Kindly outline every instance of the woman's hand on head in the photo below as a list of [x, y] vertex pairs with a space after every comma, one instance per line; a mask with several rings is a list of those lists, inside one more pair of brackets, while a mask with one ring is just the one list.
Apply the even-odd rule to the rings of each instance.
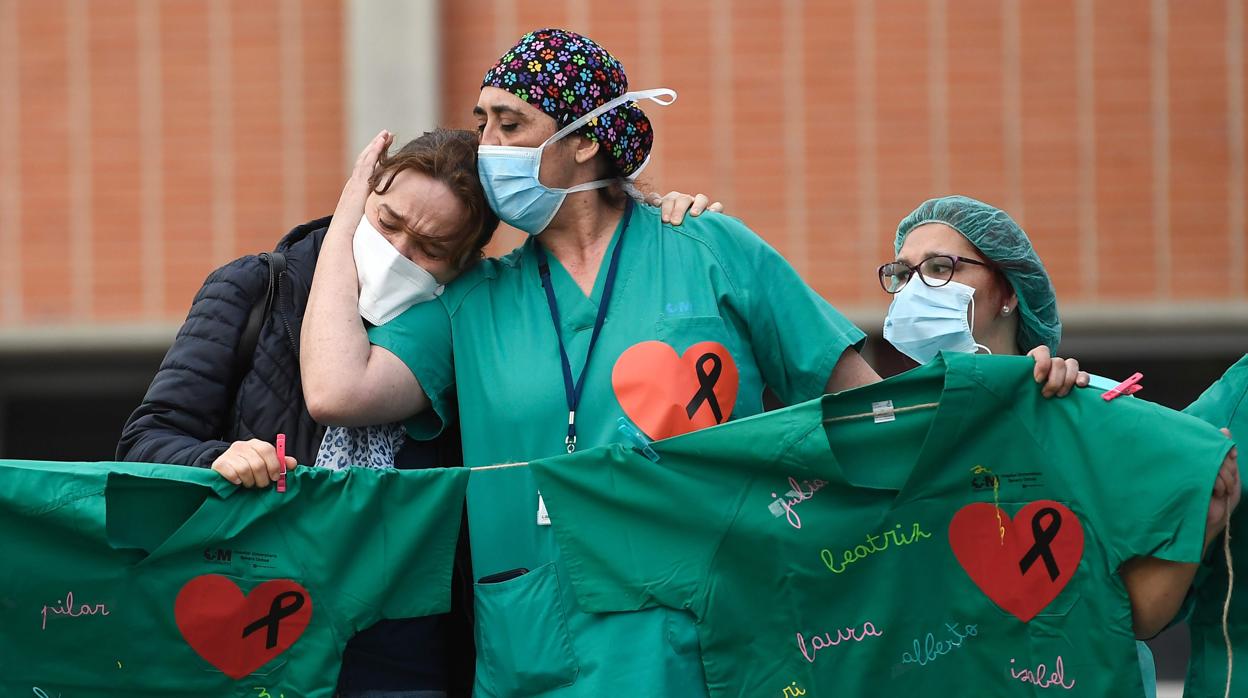
[[662, 222], [680, 226], [686, 213], [696, 217], [707, 211], [723, 212], [725, 206], [720, 202], [711, 203], [709, 197], [704, 194], [689, 195], [678, 191], [673, 191], [661, 196], [657, 193], [650, 194], [645, 198], [646, 203], [661, 209]]
[[368, 143], [358, 156], [350, 176], [344, 188], [334, 214], [335, 219], [341, 216], [359, 216], [363, 214], [365, 204], [371, 191], [369, 181], [376, 168], [379, 161], [394, 139], [393, 133], [383, 130]]
[[1089, 374], [1079, 369], [1079, 362], [1075, 359], [1066, 359], [1052, 356], [1047, 346], [1040, 345], [1027, 353], [1035, 362], [1033, 375], [1037, 383], [1041, 384], [1042, 395], [1046, 398], [1067, 396], [1073, 387], [1086, 387], [1089, 383], [1090, 378]]
[[[252, 439], [247, 441], [235, 441], [212, 464], [211, 469], [234, 484], [249, 488], [256, 487], [266, 487], [271, 483], [277, 481], [281, 468], [274, 445], [259, 439]], [[286, 455], [286, 465], [288, 469], [296, 467], [296, 459]]]

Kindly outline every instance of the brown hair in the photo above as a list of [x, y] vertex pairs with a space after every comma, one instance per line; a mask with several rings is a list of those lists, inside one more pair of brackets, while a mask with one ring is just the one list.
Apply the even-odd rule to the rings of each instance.
[[396, 176], [404, 170], [411, 169], [443, 183], [469, 211], [450, 246], [451, 262], [461, 271], [483, 256], [483, 249], [489, 242], [500, 221], [488, 205], [477, 171], [477, 148], [479, 141], [476, 132], [438, 128], [408, 142], [395, 152], [383, 154], [369, 181], [370, 188], [377, 194], [385, 194], [390, 188]]

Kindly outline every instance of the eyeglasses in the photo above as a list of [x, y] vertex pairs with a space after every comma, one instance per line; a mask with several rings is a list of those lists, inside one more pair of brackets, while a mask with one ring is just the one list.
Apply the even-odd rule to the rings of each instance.
[[879, 267], [878, 274], [881, 286], [888, 294], [895, 294], [904, 288], [915, 272], [927, 286], [934, 288], [942, 287], [950, 282], [958, 264], [965, 263], [980, 266], [989, 266], [982, 261], [950, 255], [936, 255], [923, 260], [916, 268], [900, 261], [887, 263]]

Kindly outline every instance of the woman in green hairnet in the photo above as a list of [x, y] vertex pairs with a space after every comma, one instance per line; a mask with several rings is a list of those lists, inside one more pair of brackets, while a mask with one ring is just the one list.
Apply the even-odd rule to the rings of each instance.
[[[896, 349], [921, 364], [931, 361], [940, 351], [983, 352], [1005, 355], [1033, 354], [1045, 359], [1056, 348], [1062, 334], [1054, 289], [1046, 270], [1023, 230], [1006, 212], [987, 204], [964, 196], [949, 196], [925, 201], [899, 223], [895, 241], [895, 259], [877, 270], [882, 288], [894, 297], [884, 324], [884, 336]], [[1119, 570], [1130, 597], [1136, 638], [1150, 638], [1165, 628], [1176, 615], [1198, 566], [1143, 556], [1130, 561]], [[1205, 535], [1205, 549], [1218, 535], [1227, 507], [1233, 508], [1238, 498], [1212, 497]], [[1153, 659], [1146, 645], [1137, 643], [1145, 688], [1150, 697], [1156, 694]], [[1227, 484], [1238, 472], [1232, 455], [1223, 466], [1214, 494], [1231, 491]], [[1058, 359], [1050, 373], [1059, 394], [1066, 394], [1071, 388]], [[1066, 371], [1078, 371], [1078, 363], [1066, 358]], [[1089, 376], [1079, 373], [1077, 385], [1087, 386]]]

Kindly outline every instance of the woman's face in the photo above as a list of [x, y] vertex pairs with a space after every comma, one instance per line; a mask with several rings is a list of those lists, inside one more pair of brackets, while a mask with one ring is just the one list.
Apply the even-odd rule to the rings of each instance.
[[428, 271], [443, 285], [452, 281], [460, 272], [451, 256], [462, 221], [468, 216], [467, 208], [444, 183], [411, 169], [405, 169], [397, 174], [385, 194], [371, 193], [365, 205], [365, 214], [372, 225], [400, 254]]
[[[483, 87], [480, 93], [478, 103], [473, 111], [482, 145], [494, 145], [532, 147], [540, 146], [557, 131], [555, 120], [532, 105], [504, 90], [493, 87]], [[551, 188], [566, 188], [579, 183], [575, 151], [582, 139], [575, 135], [568, 135], [553, 143], [543, 151], [539, 177], [541, 183]]]
[[[988, 261], [966, 238], [955, 230], [941, 223], [927, 223], [914, 228], [906, 238], [896, 260], [917, 268], [924, 260], [937, 255], [947, 255], [983, 262]], [[1014, 304], [1012, 291], [1004, 286], [998, 275], [988, 267], [974, 264], [957, 264], [951, 280], [975, 288], [974, 300], [976, 309], [972, 331], [977, 338], [988, 337], [987, 327], [1000, 315], [1001, 308], [1008, 304], [1013, 310]], [[923, 283], [917, 278], [912, 278], [910, 283]]]

